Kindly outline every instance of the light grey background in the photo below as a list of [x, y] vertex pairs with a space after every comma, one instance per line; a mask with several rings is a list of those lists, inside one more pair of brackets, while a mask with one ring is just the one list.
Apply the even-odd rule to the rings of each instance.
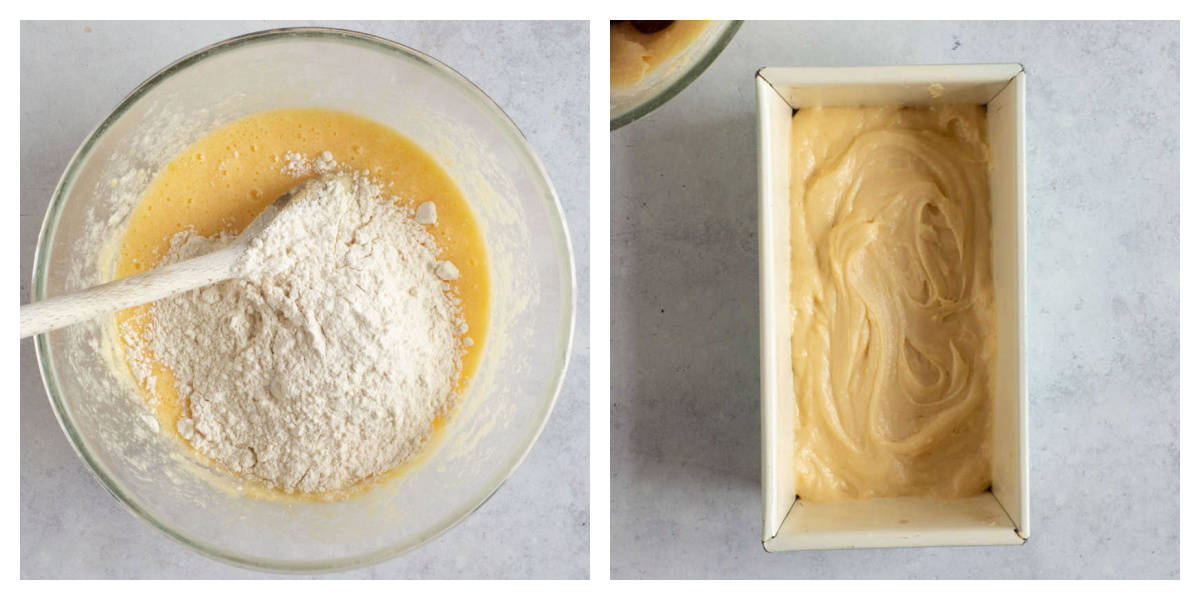
[[[578, 297], [574, 351], [561, 395], [544, 433], [515, 475], [476, 513], [435, 541], [396, 559], [338, 576], [360, 578], [576, 578], [588, 576], [589, 513], [588, 456], [588, 117], [588, 26], [586, 22], [328, 23], [188, 23], [24, 22], [21, 28], [21, 302], [27, 302], [34, 245], [50, 196], [69, 158], [88, 133], [139, 83], [178, 57], [233, 35], [285, 25], [322, 24], [363, 31], [395, 40], [430, 54], [455, 69], [488, 93], [524, 132], [545, 164], [564, 206], [576, 258]], [[54, 418], [41, 383], [31, 341], [21, 341], [21, 575], [25, 578], [238, 578], [264, 575], [216, 562], [180, 546], [127, 512], [105, 492], [72, 450]]]
[[[1179, 577], [1179, 27], [1177, 23], [748, 23], [699, 79], [662, 108], [612, 134], [612, 283], [611, 562], [613, 577], [972, 578]], [[762, 66], [833, 66], [1016, 61], [1027, 70], [1028, 280], [1028, 378], [1032, 491], [1032, 538], [1025, 546], [765, 553], [761, 546], [756, 169], [754, 74]]]

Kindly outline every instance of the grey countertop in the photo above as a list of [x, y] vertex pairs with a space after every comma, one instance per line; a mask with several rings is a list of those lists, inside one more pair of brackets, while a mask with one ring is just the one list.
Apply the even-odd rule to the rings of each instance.
[[[665, 106], [611, 135], [612, 243], [611, 560], [613, 577], [972, 578], [1179, 577], [1179, 206], [1179, 27], [1177, 23], [747, 23], [707, 72]], [[1025, 546], [765, 553], [761, 545], [756, 168], [754, 73], [762, 66], [830, 66], [1021, 61], [1027, 70], [1028, 322], [1032, 537]]]
[[[529, 22], [374, 23], [320, 23], [377, 34], [431, 54], [479, 85], [513, 118], [542, 158], [564, 205], [576, 257], [578, 294], [576, 337], [570, 366], [558, 403], [544, 433], [515, 475], [476, 513], [438, 539], [403, 556], [371, 567], [335, 576], [361, 578], [580, 578], [588, 575], [589, 516], [588, 449], [588, 97], [589, 44], [587, 22]], [[168, 22], [123, 23], [101, 22], [23, 22], [21, 28], [21, 145], [20, 276], [21, 302], [27, 302], [34, 244], [52, 191], [68, 160], [87, 134], [137, 84], [182, 55], [237, 34], [298, 23]], [[73, 452], [53, 416], [38, 373], [31, 341], [21, 341], [21, 574], [23, 578], [239, 578], [265, 575], [216, 562], [182, 547], [141, 522], [110, 497]]]

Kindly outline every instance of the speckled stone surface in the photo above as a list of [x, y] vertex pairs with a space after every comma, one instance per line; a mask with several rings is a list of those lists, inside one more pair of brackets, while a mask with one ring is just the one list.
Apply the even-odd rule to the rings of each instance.
[[[322, 23], [368, 32], [404, 43], [435, 56], [480, 86], [504, 109], [526, 135], [545, 164], [565, 208], [576, 259], [579, 302], [574, 352], [562, 393], [544, 433], [515, 475], [476, 513], [438, 539], [402, 557], [335, 577], [370, 578], [579, 578], [588, 576], [588, 228], [588, 26], [586, 22], [506, 23], [351, 23]], [[92, 128], [137, 84], [178, 57], [231, 36], [272, 27], [313, 23], [25, 23], [21, 26], [21, 302], [27, 302], [34, 244], [51, 194], [70, 157]], [[21, 341], [21, 575], [25, 578], [236, 578], [265, 576], [208, 559], [168, 539], [129, 513], [105, 492], [72, 450], [54, 418], [40, 381], [31, 341]]]
[[[612, 185], [612, 478], [612, 573], [615, 578], [703, 577], [876, 578], [1173, 578], [1179, 576], [1179, 26], [1175, 23], [773, 23], [747, 23], [707, 72], [664, 107], [611, 135]], [[1024, 546], [765, 553], [761, 545], [755, 110], [754, 73], [762, 66], [832, 66], [1016, 61], [1027, 69], [1028, 281], [1028, 374], [1033, 538]]]

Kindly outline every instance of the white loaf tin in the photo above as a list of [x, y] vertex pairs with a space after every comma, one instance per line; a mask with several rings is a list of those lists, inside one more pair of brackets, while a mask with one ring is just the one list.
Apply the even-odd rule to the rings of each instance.
[[[1025, 223], [1024, 70], [1017, 64], [830, 68], [762, 68], [757, 75], [759, 166], [760, 295], [763, 543], [767, 551], [833, 548], [1023, 544], [1030, 534], [1025, 351]], [[993, 157], [990, 186], [993, 232], [993, 263], [998, 328], [993, 431], [992, 487], [978, 497], [953, 500], [890, 498], [828, 503], [805, 502], [794, 494], [792, 461], [795, 409], [792, 385], [789, 302], [789, 191], [790, 121], [795, 109], [816, 106], [876, 105], [927, 105], [935, 102], [984, 104], [987, 108], [989, 141]]]

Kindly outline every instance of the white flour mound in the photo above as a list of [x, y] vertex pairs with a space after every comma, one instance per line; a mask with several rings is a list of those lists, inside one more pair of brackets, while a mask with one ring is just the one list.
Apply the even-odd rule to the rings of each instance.
[[[287, 208], [254, 241], [244, 260], [248, 275], [157, 302], [152, 306], [146, 346], [130, 349], [136, 375], [152, 356], [174, 372], [177, 391], [186, 408], [177, 429], [196, 449], [232, 470], [288, 492], [330, 492], [393, 468], [416, 454], [431, 433], [433, 421], [455, 402], [454, 382], [461, 369], [465, 328], [459, 302], [441, 276], [447, 272], [431, 233], [361, 173], [315, 178], [298, 191]], [[174, 238], [166, 263], [208, 253], [232, 241], [232, 235], [208, 238], [183, 232]]]

